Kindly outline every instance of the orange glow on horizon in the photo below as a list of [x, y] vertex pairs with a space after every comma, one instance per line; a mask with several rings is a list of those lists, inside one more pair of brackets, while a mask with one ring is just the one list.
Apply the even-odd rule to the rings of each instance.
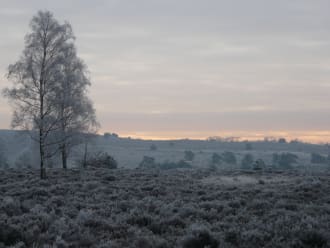
[[261, 131], [235, 131], [207, 132], [200, 132], [186, 131], [182, 132], [178, 131], [165, 131], [161, 132], [157, 131], [153, 132], [118, 132], [119, 137], [129, 137], [138, 139], [151, 140], [177, 140], [181, 139], [204, 140], [210, 137], [220, 137], [224, 139], [227, 138], [232, 137], [240, 141], [248, 140], [252, 141], [263, 140], [266, 138], [273, 139], [284, 138], [288, 141], [295, 140], [311, 143], [317, 144], [330, 142], [330, 131], [326, 130], [321, 131], [267, 131], [269, 132]]

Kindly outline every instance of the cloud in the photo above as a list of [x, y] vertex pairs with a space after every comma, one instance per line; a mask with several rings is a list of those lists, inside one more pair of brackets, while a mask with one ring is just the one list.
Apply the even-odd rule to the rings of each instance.
[[[49, 8], [59, 20], [68, 20], [73, 26], [77, 40], [78, 52], [89, 67], [93, 84], [90, 91], [103, 126], [126, 127], [124, 121], [128, 119], [131, 132], [135, 128], [145, 127], [155, 130], [166, 127], [162, 120], [172, 129], [192, 126], [192, 129], [216, 130], [215, 126], [220, 124], [240, 130], [248, 123], [250, 129], [297, 127], [301, 129], [326, 128], [329, 122], [324, 111], [328, 110], [326, 103], [330, 96], [329, 82], [330, 62], [330, 17], [328, 13], [330, 2], [326, 0], [292, 0], [267, 1], [259, 0], [244, 1], [198, 0], [153, 0], [130, 1], [125, 0], [99, 1], [48, 1], [34, 0], [27, 2], [14, 0], [6, 3], [0, 11], [0, 29], [7, 30], [10, 26], [10, 31], [0, 41], [0, 48], [2, 52], [0, 59], [0, 75], [4, 75], [8, 65], [16, 60], [23, 47], [23, 38], [28, 30], [28, 21], [37, 10]], [[127, 113], [127, 118], [115, 116], [109, 117], [114, 113]], [[155, 113], [151, 117], [141, 116], [137, 113]], [[210, 119], [210, 122], [200, 120], [204, 118]], [[0, 99], [2, 105], [6, 104], [4, 100]], [[173, 117], [173, 123], [167, 121]]]

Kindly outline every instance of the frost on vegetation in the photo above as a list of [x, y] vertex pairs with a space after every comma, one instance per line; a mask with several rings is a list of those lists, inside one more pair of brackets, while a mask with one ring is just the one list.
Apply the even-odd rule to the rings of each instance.
[[[330, 182], [328, 174], [312, 175], [264, 173], [255, 172], [248, 174], [233, 172], [212, 172], [194, 169], [186, 170], [128, 170], [120, 169], [116, 170], [100, 167], [81, 170], [50, 170], [46, 181], [39, 182], [37, 171], [29, 170], [8, 170], [0, 174], [0, 247], [149, 247], [163, 248], [170, 247], [226, 247], [237, 247], [249, 248], [256, 247], [329, 247], [330, 239], [328, 234], [330, 219], [330, 207], [329, 202]], [[258, 180], [263, 180], [266, 184], [260, 184]]]
[[204, 248], [202, 247], [216, 248], [219, 246], [219, 242], [210, 231], [208, 228], [202, 225], [197, 224], [193, 224], [190, 228], [188, 233], [183, 239], [182, 244], [183, 248]]

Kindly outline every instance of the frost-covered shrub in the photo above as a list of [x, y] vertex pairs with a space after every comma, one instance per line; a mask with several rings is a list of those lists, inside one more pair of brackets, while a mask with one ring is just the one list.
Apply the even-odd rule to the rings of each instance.
[[141, 215], [132, 214], [127, 220], [127, 224], [128, 223], [131, 225], [136, 225], [140, 227], [150, 226], [153, 222], [153, 218], [149, 215], [145, 214]]
[[235, 154], [232, 152], [227, 151], [223, 153], [222, 154], [223, 161], [229, 164], [236, 164], [237, 162]]
[[253, 170], [262, 170], [266, 168], [266, 166], [265, 162], [261, 159], [257, 159], [254, 163], [253, 166]]
[[[117, 161], [111, 156], [108, 153], [104, 152], [98, 152], [88, 158], [85, 163], [85, 167], [102, 167], [112, 169], [116, 169], [118, 166]], [[83, 160], [82, 162], [81, 161], [82, 165], [84, 164]]]
[[[42, 182], [35, 177], [37, 172], [33, 170], [4, 170], [0, 175], [0, 247], [14, 247], [18, 245], [25, 247], [106, 247], [120, 248], [147, 247], [159, 248], [182, 247], [241, 247], [245, 248], [260, 247], [328, 247], [330, 240], [328, 233], [330, 220], [328, 203], [329, 199], [329, 182], [327, 172], [313, 175], [300, 174], [296, 171], [281, 171], [280, 174], [266, 171], [261, 175], [252, 171], [226, 171], [211, 173], [207, 170], [124, 170], [110, 170], [100, 167], [81, 171], [71, 170], [50, 170], [47, 182]], [[109, 175], [115, 176], [115, 181], [104, 179]], [[257, 184], [258, 179], [267, 181], [264, 185]], [[225, 179], [220, 184], [216, 181], [218, 177]], [[250, 183], [246, 177], [253, 178], [254, 183]], [[202, 225], [192, 225], [192, 223], [202, 223]], [[244, 183], [245, 177], [249, 184]]]
[[216, 248], [219, 246], [219, 242], [213, 235], [209, 230], [209, 229], [204, 226], [201, 226], [197, 224], [195, 224], [191, 226], [191, 227], [188, 234], [183, 238], [182, 245], [183, 248], [203, 248], [207, 247], [212, 248]]
[[135, 248], [168, 248], [172, 247], [167, 243], [167, 241], [158, 237], [154, 236], [147, 236], [145, 237], [138, 237], [134, 243], [133, 246]]
[[212, 164], [215, 165], [220, 165], [222, 161], [222, 159], [221, 155], [217, 154], [218, 153], [213, 153], [211, 159]]
[[177, 162], [172, 162], [166, 161], [160, 164], [159, 163], [159, 168], [161, 169], [165, 169], [165, 170], [169, 169], [186, 168], [192, 168], [192, 166], [189, 162], [182, 160], [181, 160]]
[[57, 236], [55, 242], [55, 247], [61, 248], [65, 248], [69, 246], [68, 245], [62, 238], [63, 237]]
[[323, 164], [327, 163], [328, 160], [327, 157], [323, 156], [320, 154], [316, 153], [312, 153], [311, 156], [311, 163], [318, 164]]
[[292, 168], [292, 164], [297, 163], [298, 157], [297, 155], [290, 153], [283, 153], [279, 154], [275, 153], [274, 155], [273, 153], [273, 159], [272, 157], [273, 164], [274, 166], [279, 168], [282, 169], [290, 169]]
[[248, 243], [249, 245], [249, 247], [264, 247], [265, 245], [269, 240], [271, 236], [269, 233], [265, 232], [258, 228], [254, 228], [253, 230], [252, 228], [250, 229], [245, 231], [241, 233], [241, 238], [243, 243]]
[[144, 237], [141, 237], [137, 239], [134, 244], [134, 247], [139, 248], [153, 248], [152, 244], [148, 239]]
[[195, 156], [195, 154], [191, 151], [185, 151], [184, 154], [184, 160], [189, 161], [193, 161]]
[[227, 242], [232, 244], [233, 245], [238, 247], [239, 245], [239, 244], [240, 235], [236, 230], [232, 229], [227, 231], [226, 230], [224, 240]]
[[253, 150], [253, 148], [252, 144], [248, 142], [249, 143], [245, 143], [245, 150], [249, 151], [252, 150]]
[[254, 161], [254, 158], [252, 154], [245, 154], [245, 155], [242, 160], [241, 163], [241, 168], [244, 169], [251, 169]]
[[157, 168], [157, 165], [155, 161], [155, 158], [147, 156], [144, 156], [142, 160], [139, 165], [139, 168], [152, 169]]
[[304, 245], [307, 247], [311, 247], [320, 248], [327, 247], [327, 240], [326, 236], [322, 233], [316, 230], [311, 230], [309, 231], [305, 231], [302, 233], [301, 234], [300, 239], [303, 245]]
[[157, 150], [157, 146], [155, 144], [151, 144], [150, 149], [152, 151], [156, 151]]
[[20, 202], [12, 197], [8, 196], [7, 196], [2, 199], [2, 203], [0, 207], [1, 211], [2, 211], [8, 215], [9, 216], [17, 215], [21, 214], [21, 206]]
[[84, 209], [80, 210], [76, 218], [77, 223], [81, 225], [83, 225], [94, 219], [94, 216], [92, 211], [90, 210], [89, 210]]
[[2, 247], [14, 245], [15, 244], [22, 240], [22, 237], [20, 232], [18, 228], [4, 223], [3, 221], [0, 221], [0, 246], [2, 242], [2, 244], [6, 245]]

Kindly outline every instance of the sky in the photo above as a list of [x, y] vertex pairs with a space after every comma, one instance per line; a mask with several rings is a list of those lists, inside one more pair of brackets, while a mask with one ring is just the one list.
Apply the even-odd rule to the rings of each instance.
[[[94, 103], [101, 127], [100, 132], [114, 132], [122, 136], [159, 139], [190, 138], [202, 139], [211, 136], [232, 136], [253, 139], [267, 136], [295, 138], [313, 142], [330, 142], [330, 75], [330, 0], [324, 0], [160, 0], [102, 0], [88, 1], [60, 0], [54, 1], [36, 0], [24, 1], [12, 0], [8, 1], [0, 0], [0, 29], [2, 34], [0, 41], [0, 89], [12, 85], [6, 78], [7, 66], [17, 61], [24, 47], [24, 37], [29, 31], [29, 22], [38, 10], [50, 10], [60, 22], [69, 21], [73, 27], [78, 54], [88, 66], [92, 83], [89, 93]], [[0, 97], [0, 129], [10, 129], [11, 109], [6, 100]]]

